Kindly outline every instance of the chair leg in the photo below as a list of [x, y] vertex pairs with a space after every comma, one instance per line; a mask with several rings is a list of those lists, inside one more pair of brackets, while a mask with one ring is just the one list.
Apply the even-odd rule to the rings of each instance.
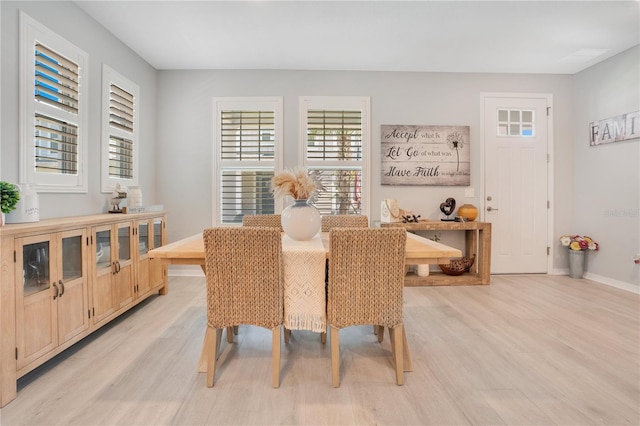
[[403, 348], [404, 344], [403, 337], [403, 327], [404, 326], [400, 325], [394, 328], [390, 328], [390, 338], [392, 345], [392, 349], [395, 367], [396, 377], [396, 381], [398, 385], [404, 385], [404, 366], [403, 368], [404, 361]]
[[331, 352], [332, 387], [336, 388], [340, 386], [340, 372], [339, 337], [339, 329], [331, 326], [330, 338]]
[[227, 341], [228, 343], [232, 343], [234, 342], [234, 338], [233, 337], [234, 333], [233, 332], [234, 328], [232, 325], [231, 327], [227, 327], [226, 330]]
[[290, 329], [284, 328], [284, 339], [285, 345], [289, 343], [290, 339], [291, 331]]
[[384, 334], [384, 326], [379, 325], [381, 326], [376, 326], [378, 331], [377, 334], [378, 338], [378, 342], [381, 343], [383, 342]]
[[409, 346], [408, 345], [406, 329], [405, 330], [403, 326], [403, 345], [404, 367], [404, 371], [413, 371], [411, 358]]
[[321, 332], [321, 342], [322, 344], [326, 344], [326, 340], [327, 332], [325, 331], [326, 332]]
[[217, 355], [222, 329], [215, 329], [211, 327], [207, 327], [206, 335], [205, 339], [207, 362], [207, 387], [214, 387], [214, 380], [216, 365]]
[[233, 326], [233, 333], [234, 335], [238, 335], [239, 330], [239, 326], [238, 325], [234, 325], [236, 326]]
[[281, 326], [277, 326], [272, 329], [272, 379], [274, 388], [279, 388], [280, 365], [281, 345], [280, 337], [281, 333]]

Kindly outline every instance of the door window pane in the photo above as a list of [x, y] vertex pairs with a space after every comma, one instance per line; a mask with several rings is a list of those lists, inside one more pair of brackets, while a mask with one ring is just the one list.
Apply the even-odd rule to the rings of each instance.
[[533, 110], [503, 109], [498, 109], [497, 114], [497, 136], [522, 137], [531, 137], [535, 135], [535, 116]]

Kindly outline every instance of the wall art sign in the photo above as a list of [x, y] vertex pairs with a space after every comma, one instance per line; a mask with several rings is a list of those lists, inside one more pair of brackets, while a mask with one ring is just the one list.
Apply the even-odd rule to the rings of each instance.
[[640, 111], [637, 111], [589, 123], [589, 131], [590, 145], [593, 146], [615, 142], [623, 141], [640, 137]]
[[432, 126], [410, 125], [381, 125], [381, 185], [427, 185], [450, 186], [470, 186], [470, 126]]

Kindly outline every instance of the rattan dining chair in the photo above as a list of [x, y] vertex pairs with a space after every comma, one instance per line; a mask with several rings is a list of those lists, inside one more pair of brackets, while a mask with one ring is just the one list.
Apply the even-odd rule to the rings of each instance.
[[256, 227], [254, 226], [274, 227], [278, 228], [283, 233], [283, 229], [281, 223], [281, 214], [260, 214], [258, 215], [243, 215], [243, 226]]
[[334, 228], [329, 233], [330, 249], [327, 318], [330, 327], [332, 382], [333, 387], [340, 387], [339, 329], [355, 325], [370, 325], [379, 326], [382, 334], [384, 326], [389, 328], [396, 375], [396, 381], [398, 385], [404, 384], [403, 365], [403, 288], [404, 284], [406, 232], [404, 228]]
[[337, 227], [365, 227], [365, 228], [369, 226], [369, 221], [367, 215], [323, 215], [322, 218], [321, 232], [329, 232], [332, 228]]
[[272, 380], [274, 389], [279, 387], [280, 363], [280, 338], [283, 321], [283, 290], [281, 233], [278, 229], [270, 227], [205, 228], [203, 235], [205, 250], [206, 279], [207, 287], [207, 330], [205, 338], [205, 351], [207, 355], [207, 386], [212, 387], [214, 383], [217, 356], [220, 344], [222, 330], [226, 328], [228, 341], [233, 341], [233, 335], [229, 336], [229, 328], [242, 324], [264, 327], [272, 331]]

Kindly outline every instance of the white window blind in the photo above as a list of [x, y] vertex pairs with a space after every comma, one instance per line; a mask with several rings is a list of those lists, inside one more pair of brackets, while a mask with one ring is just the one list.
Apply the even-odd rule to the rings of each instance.
[[274, 170], [246, 169], [223, 169], [221, 172], [221, 210], [222, 222], [227, 224], [236, 223], [241, 224], [243, 214], [273, 214], [275, 210], [273, 195], [270, 188], [271, 180], [274, 175]]
[[301, 99], [301, 120], [303, 127], [305, 145], [304, 149], [303, 164], [322, 186], [312, 200], [323, 215], [338, 214], [368, 214], [368, 204], [363, 202], [363, 195], [367, 195], [368, 170], [365, 159], [368, 152], [369, 140], [369, 98], [342, 98], [310, 97]]
[[56, 53], [39, 43], [35, 44], [35, 95], [36, 101], [43, 102], [76, 114], [78, 110], [78, 94], [79, 88], [78, 79], [78, 64], [75, 63]]
[[110, 135], [109, 140], [109, 177], [113, 178], [132, 179], [133, 177], [133, 140]]
[[215, 100], [216, 122], [215, 144], [216, 160], [218, 172], [215, 177], [216, 199], [214, 223], [225, 224], [241, 224], [243, 214], [274, 214], [276, 209], [271, 188], [271, 180], [276, 170], [282, 167], [279, 152], [282, 117], [282, 98], [219, 98]]
[[221, 159], [226, 160], [258, 160], [273, 160], [275, 149], [275, 111], [221, 111], [220, 125], [221, 131]]
[[111, 192], [117, 183], [124, 187], [138, 186], [138, 157], [139, 145], [137, 120], [139, 99], [139, 86], [128, 79], [107, 65], [103, 65], [103, 77], [102, 124], [103, 128], [102, 137], [103, 150], [102, 155], [102, 192]]
[[[119, 129], [133, 136], [134, 126], [134, 95], [119, 87], [115, 84], [110, 84], [109, 97], [109, 125], [115, 129]], [[133, 179], [133, 146], [134, 142], [131, 138], [121, 137], [112, 134], [109, 138], [109, 177], [125, 179]]]
[[60, 120], [56, 120], [36, 113], [35, 120], [35, 163], [37, 172], [42, 173], [73, 174], [77, 174], [78, 158], [77, 153], [78, 149], [77, 132], [77, 126]]
[[86, 53], [21, 12], [20, 17], [20, 92], [23, 99], [21, 106], [20, 181], [31, 184], [37, 192], [87, 192], [87, 175], [85, 171], [87, 160], [86, 136], [87, 132], [86, 87], [88, 68], [88, 57]]

